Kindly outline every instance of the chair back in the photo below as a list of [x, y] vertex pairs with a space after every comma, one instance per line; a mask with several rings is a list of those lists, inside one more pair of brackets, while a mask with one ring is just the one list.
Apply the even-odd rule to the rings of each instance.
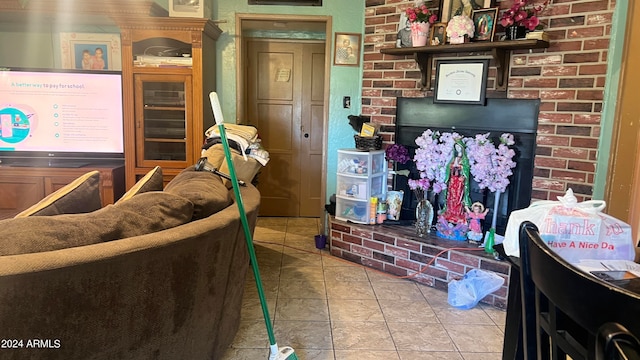
[[[605, 358], [606, 349], [611, 355], [616, 352], [610, 349], [615, 346], [614, 337], [605, 335], [611, 333], [611, 326], [606, 324], [613, 322], [622, 335], [624, 348], [640, 349], [640, 344], [636, 337], [640, 332], [640, 295], [609, 283], [581, 270], [567, 262], [550, 249], [540, 236], [537, 228], [532, 222], [522, 222], [520, 229], [521, 290], [525, 359], [565, 359], [568, 354], [573, 360], [584, 359], [616, 359], [613, 355]], [[602, 337], [597, 346], [596, 341], [597, 337]], [[609, 344], [602, 339], [610, 338]]]

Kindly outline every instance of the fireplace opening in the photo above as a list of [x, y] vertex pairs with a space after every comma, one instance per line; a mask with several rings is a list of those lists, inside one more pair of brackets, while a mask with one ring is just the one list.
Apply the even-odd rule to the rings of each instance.
[[[472, 137], [489, 132], [494, 144], [498, 144], [500, 135], [504, 133], [512, 133], [516, 142], [513, 148], [516, 154], [514, 158], [516, 165], [510, 178], [510, 184], [500, 198], [497, 217], [496, 232], [503, 236], [509, 215], [514, 210], [525, 208], [530, 205], [531, 200], [538, 117], [540, 99], [487, 99], [485, 105], [450, 104], [434, 103], [432, 97], [422, 98], [397, 98], [397, 99], [395, 142], [408, 148], [412, 158], [416, 148], [415, 139], [428, 129], [443, 132], [455, 132], [466, 137]], [[400, 218], [404, 220], [415, 220], [416, 199], [406, 182], [409, 178], [418, 179], [418, 172], [414, 162], [410, 161], [405, 164], [394, 164], [396, 170], [410, 170], [410, 176], [394, 176], [392, 189], [405, 191]], [[475, 180], [470, 179], [470, 196], [472, 202], [478, 201], [483, 203], [489, 210], [483, 225], [483, 231], [488, 231], [493, 216], [494, 194], [486, 190], [481, 190]], [[429, 196], [437, 211], [445, 201], [430, 193]]]

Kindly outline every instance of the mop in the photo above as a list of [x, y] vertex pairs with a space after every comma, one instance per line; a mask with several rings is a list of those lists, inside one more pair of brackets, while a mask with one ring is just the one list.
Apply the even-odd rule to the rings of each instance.
[[251, 233], [245, 211], [233, 162], [232, 157], [226, 136], [223, 117], [218, 97], [216, 92], [210, 92], [210, 99], [216, 124], [219, 130], [230, 175], [237, 206], [239, 211], [250, 258], [252, 268], [269, 339], [270, 347], [270, 354], [268, 360], [299, 360], [291, 346], [283, 347], [279, 348], [276, 341], [269, 315], [268, 310], [258, 266]]

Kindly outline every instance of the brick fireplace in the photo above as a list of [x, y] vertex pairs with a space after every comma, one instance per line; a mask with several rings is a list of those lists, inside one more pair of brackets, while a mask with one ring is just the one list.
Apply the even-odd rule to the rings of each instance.
[[[491, 271], [505, 278], [505, 284], [497, 291], [484, 298], [481, 302], [506, 310], [509, 278], [511, 274], [510, 265], [504, 261], [495, 260], [492, 255], [486, 253], [475, 245], [461, 241], [451, 241], [438, 238], [434, 235], [424, 238], [417, 237], [413, 225], [364, 225], [340, 221], [330, 216], [330, 250], [332, 255], [400, 277], [404, 277], [428, 286], [447, 291], [449, 281], [460, 278], [470, 270], [475, 268]], [[455, 249], [439, 254], [442, 250]]]

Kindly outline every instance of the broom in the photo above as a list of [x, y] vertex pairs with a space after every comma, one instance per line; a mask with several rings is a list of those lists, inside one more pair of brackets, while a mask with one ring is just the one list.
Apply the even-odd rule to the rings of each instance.
[[239, 188], [239, 185], [225, 131], [223, 117], [218, 97], [216, 92], [211, 92], [209, 97], [212, 107], [215, 120], [219, 130], [230, 175], [237, 206], [239, 211], [250, 258], [252, 268], [263, 314], [269, 339], [270, 347], [270, 352], [268, 360], [299, 360], [291, 346], [279, 348], [277, 344], [270, 319], [267, 305], [252, 239], [252, 235], [249, 226]]

